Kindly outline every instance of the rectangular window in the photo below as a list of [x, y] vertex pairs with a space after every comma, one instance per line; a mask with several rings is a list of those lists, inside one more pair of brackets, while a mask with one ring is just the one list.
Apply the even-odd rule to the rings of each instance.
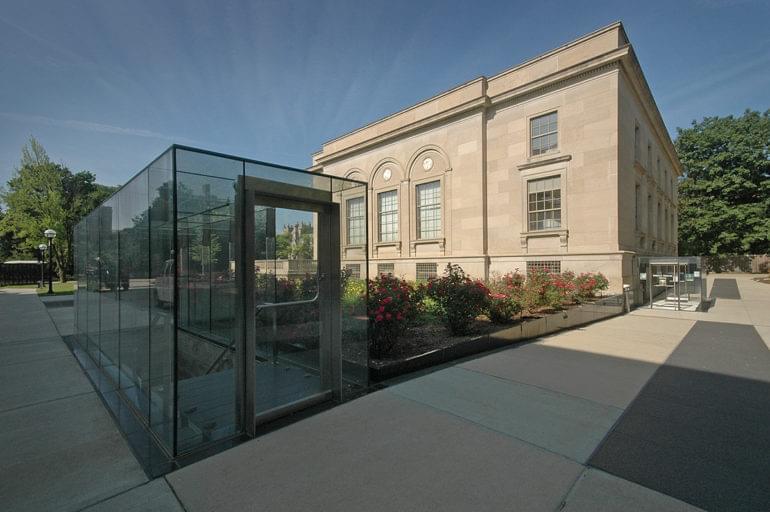
[[388, 275], [392, 275], [394, 272], [394, 263], [378, 263], [377, 266], [377, 270], [378, 276], [383, 274]]
[[641, 162], [641, 157], [640, 134], [640, 130], [639, 125], [635, 125], [634, 138], [634, 158], [636, 162]]
[[641, 188], [639, 184], [636, 184], [635, 189], [635, 227], [637, 231], [641, 231], [641, 210], [640, 212], [641, 206]]
[[670, 240], [668, 230], [669, 225], [670, 225], [669, 221], [669, 217], [668, 208], [665, 208], [664, 216], [663, 221], [664, 241], [668, 241]]
[[391, 191], [383, 192], [378, 194], [379, 241], [384, 242], [397, 241], [399, 236], [398, 224], [399, 220], [398, 209], [398, 198], [396, 189]]
[[530, 119], [531, 155], [534, 156], [551, 152], [557, 149], [558, 145], [558, 139], [557, 112], [547, 114]]
[[356, 279], [361, 279], [361, 264], [346, 264], [345, 269], [351, 278]]
[[416, 190], [417, 232], [417, 239], [432, 239], [441, 237], [441, 192], [440, 181], [433, 182], [417, 185]]
[[346, 203], [347, 219], [347, 241], [349, 245], [361, 245], [366, 243], [365, 238], [365, 209], [363, 197], [348, 199]]
[[416, 280], [426, 280], [437, 277], [437, 263], [416, 263]]
[[652, 163], [652, 148], [651, 144], [648, 143], [647, 148], [647, 168], [648, 172], [652, 173], [653, 172]]
[[653, 224], [653, 205], [652, 196], [648, 194], [646, 203], [647, 209], [647, 232], [650, 238], [654, 237], [653, 229], [654, 225]]
[[527, 261], [526, 263], [527, 275], [535, 271], [543, 271], [549, 273], [561, 273], [560, 261], [553, 260], [551, 261]]
[[661, 239], [662, 239], [662, 209], [661, 204], [659, 201], [657, 204], [657, 223], [656, 238]]
[[528, 181], [527, 183], [528, 193], [528, 231], [537, 231], [561, 228], [561, 199], [560, 176], [551, 177]]

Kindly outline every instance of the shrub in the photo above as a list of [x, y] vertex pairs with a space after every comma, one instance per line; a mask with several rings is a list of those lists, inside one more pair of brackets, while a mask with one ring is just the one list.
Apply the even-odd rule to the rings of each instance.
[[492, 322], [500, 324], [512, 321], [514, 316], [522, 310], [522, 295], [525, 278], [517, 272], [512, 273], [508, 273], [502, 276], [498, 275], [494, 275], [489, 283], [489, 295], [487, 309], [487, 314]]
[[463, 334], [467, 333], [476, 317], [483, 312], [486, 308], [489, 291], [482, 281], [470, 279], [459, 265], [453, 264], [448, 264], [442, 277], [430, 279], [425, 287], [425, 294], [439, 304], [444, 322], [452, 334]]
[[366, 310], [365, 306], [366, 294], [366, 280], [349, 278], [346, 281], [342, 290], [342, 306], [344, 314], [355, 315], [364, 315]]
[[528, 274], [523, 291], [523, 306], [531, 312], [543, 307], [551, 307], [553, 303], [558, 301], [552, 282], [551, 275], [543, 270], [535, 269]]
[[578, 299], [582, 299], [591, 298], [595, 296], [597, 292], [608, 289], [609, 282], [603, 274], [599, 273], [582, 273], [575, 278], [576, 292]]
[[400, 336], [404, 334], [411, 320], [418, 311], [413, 297], [414, 289], [408, 282], [392, 275], [382, 274], [368, 283], [368, 312], [370, 324], [372, 328], [372, 352], [375, 357], [382, 357], [391, 351], [395, 346]]
[[577, 286], [575, 282], [575, 274], [569, 270], [560, 274], [551, 274], [551, 283], [554, 288], [560, 304], [569, 304], [574, 303], [578, 300], [577, 293]]

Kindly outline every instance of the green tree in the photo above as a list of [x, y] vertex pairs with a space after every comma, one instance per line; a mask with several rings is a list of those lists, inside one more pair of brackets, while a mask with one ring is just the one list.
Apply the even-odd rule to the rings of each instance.
[[747, 110], [741, 117], [708, 117], [686, 129], [679, 128], [675, 144], [679, 158], [684, 168], [684, 175], [679, 185], [679, 249], [682, 254], [706, 255], [727, 254], [762, 254], [770, 252], [770, 110], [763, 113]]
[[[297, 223], [299, 224], [285, 226], [281, 233], [276, 234], [275, 249], [276, 258], [281, 259], [289, 259], [293, 260], [300, 259], [313, 259], [313, 229], [311, 224], [304, 222]], [[295, 241], [292, 231], [299, 229], [298, 238]]]
[[78, 221], [113, 192], [114, 188], [96, 184], [94, 174], [84, 171], [73, 173], [65, 166], [51, 161], [42, 145], [32, 137], [22, 150], [21, 162], [5, 189], [0, 190], [0, 199], [6, 206], [6, 210], [0, 221], [0, 236], [12, 239], [14, 247], [12, 251], [15, 256], [31, 256], [36, 246], [44, 241], [43, 230], [50, 228], [58, 232], [54, 243], [53, 260], [57, 272], [62, 282], [73, 267], [73, 230]]

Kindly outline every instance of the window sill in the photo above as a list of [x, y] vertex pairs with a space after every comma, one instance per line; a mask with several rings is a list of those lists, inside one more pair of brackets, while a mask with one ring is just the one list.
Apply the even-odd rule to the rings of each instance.
[[557, 152], [555, 152], [528, 158], [526, 163], [518, 165], [517, 168], [521, 171], [541, 166], [570, 161], [572, 158], [571, 154], [565, 154], [561, 155]]
[[436, 244], [439, 246], [439, 250], [443, 253], [445, 250], [445, 238], [432, 238], [430, 239], [418, 239], [410, 241], [410, 252], [413, 257], [416, 253], [416, 247], [419, 245], [423, 245]]
[[528, 247], [528, 240], [532, 238], [559, 237], [560, 241], [560, 245], [563, 249], [567, 247], [569, 231], [565, 228], [561, 228], [555, 229], [533, 231], [520, 232], [520, 241], [522, 249], [526, 250]]
[[396, 249], [397, 257], [401, 257], [401, 248], [402, 246], [401, 241], [389, 241], [385, 242], [375, 242], [373, 245], [373, 256], [376, 257], [378, 256], [378, 252], [380, 248], [387, 247], [393, 247]]
[[343, 247], [346, 249], [354, 250], [355, 249], [364, 249], [366, 248], [366, 244], [347, 244]]

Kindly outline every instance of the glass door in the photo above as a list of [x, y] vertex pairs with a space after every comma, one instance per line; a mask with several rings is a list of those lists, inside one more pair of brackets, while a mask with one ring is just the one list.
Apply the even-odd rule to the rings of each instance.
[[330, 300], [328, 285], [330, 267], [329, 252], [331, 214], [329, 205], [306, 203], [294, 203], [287, 207], [287, 201], [255, 195], [254, 212], [254, 412], [257, 423], [267, 421], [309, 404], [330, 399], [332, 395], [330, 357], [330, 325], [325, 308]]

